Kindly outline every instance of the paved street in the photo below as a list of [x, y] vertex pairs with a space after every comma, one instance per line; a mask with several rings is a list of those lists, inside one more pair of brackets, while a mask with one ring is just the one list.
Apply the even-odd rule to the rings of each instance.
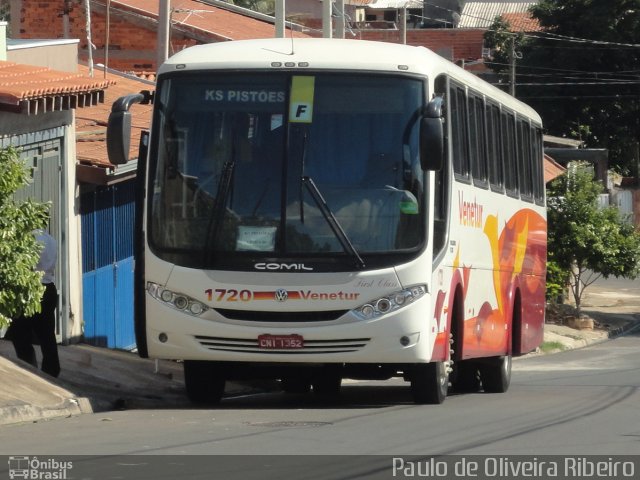
[[319, 404], [313, 397], [272, 393], [248, 395], [224, 400], [218, 409], [177, 408], [171, 410], [151, 409], [107, 412], [39, 423], [4, 427], [0, 432], [1, 453], [27, 452], [33, 454], [238, 454], [394, 454], [411, 455], [434, 454], [640, 454], [640, 427], [634, 420], [638, 415], [640, 376], [640, 335], [632, 334], [587, 348], [553, 355], [525, 358], [514, 363], [513, 384], [506, 394], [469, 394], [452, 396], [441, 406], [418, 406], [413, 404], [407, 384], [399, 382], [370, 383], [362, 382], [346, 384], [341, 402], [330, 405]]

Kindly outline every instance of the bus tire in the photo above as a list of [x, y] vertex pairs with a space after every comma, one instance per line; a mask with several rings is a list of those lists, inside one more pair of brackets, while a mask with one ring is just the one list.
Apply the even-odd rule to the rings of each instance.
[[312, 380], [313, 393], [317, 396], [324, 399], [334, 399], [338, 397], [340, 393], [342, 378], [342, 365], [328, 365], [321, 368], [315, 374]]
[[187, 395], [190, 401], [197, 404], [218, 404], [224, 394], [225, 382], [225, 378], [215, 362], [186, 360], [184, 363], [184, 372], [185, 384]]
[[282, 389], [285, 393], [294, 394], [305, 394], [310, 392], [311, 388], [311, 383], [308, 379], [296, 376], [290, 376], [288, 377], [283, 377], [281, 380], [281, 385]]
[[506, 355], [504, 356], [494, 357], [482, 360], [480, 367], [480, 374], [483, 388], [486, 393], [503, 393], [507, 391], [510, 385], [512, 365], [512, 355]]
[[412, 396], [416, 404], [442, 404], [447, 395], [449, 378], [447, 362], [430, 362], [432, 363], [415, 364], [412, 369], [412, 373], [410, 379]]

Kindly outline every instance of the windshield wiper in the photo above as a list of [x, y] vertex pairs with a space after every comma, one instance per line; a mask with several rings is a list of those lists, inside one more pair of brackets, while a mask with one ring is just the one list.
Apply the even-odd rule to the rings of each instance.
[[[228, 196], [231, 190], [232, 180], [236, 162], [234, 153], [232, 148], [231, 159], [224, 163], [220, 180], [216, 193], [214, 205], [214, 212], [208, 228], [204, 248], [206, 249], [205, 256], [207, 262], [211, 261], [211, 252], [213, 249], [209, 246], [211, 240], [215, 240], [215, 236], [219, 231], [220, 226], [224, 218]], [[211, 242], [215, 247], [215, 241]]]
[[365, 267], [365, 263], [351, 242], [343, 229], [324, 199], [321, 193], [311, 178], [307, 176], [302, 176], [301, 179], [302, 184], [306, 187], [336, 237], [340, 242], [345, 251], [352, 255], [356, 260], [357, 267], [363, 268]]

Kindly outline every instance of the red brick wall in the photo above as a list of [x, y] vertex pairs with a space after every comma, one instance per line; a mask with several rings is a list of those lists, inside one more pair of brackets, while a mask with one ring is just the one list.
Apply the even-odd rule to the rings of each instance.
[[19, 28], [15, 25], [16, 19], [12, 18], [12, 34], [21, 38], [63, 38], [63, 18], [64, 2], [59, 0], [41, 0], [37, 1], [31, 0], [22, 0], [19, 10]]
[[[476, 60], [482, 58], [483, 37], [485, 30], [479, 29], [409, 29], [407, 32], [407, 44], [418, 46], [424, 46], [435, 51], [450, 50], [452, 53], [452, 61], [467, 60]], [[358, 38], [368, 40], [385, 41], [395, 43], [401, 43], [400, 31], [396, 30], [357, 30]]]
[[[156, 70], [156, 31], [133, 24], [111, 14], [109, 33], [109, 67], [118, 70], [127, 71]], [[63, 16], [64, 2], [60, 0], [22, 0], [19, 30], [14, 25], [13, 32], [19, 32], [19, 38], [64, 38], [64, 20]], [[69, 38], [79, 39], [79, 57], [81, 61], [88, 61], [86, 19], [84, 2], [77, 0], [69, 0], [68, 5]], [[105, 63], [106, 19], [104, 14], [91, 12], [91, 29], [92, 43], [96, 48], [92, 53], [94, 63]], [[198, 43], [191, 39], [185, 39], [183, 35], [173, 32], [169, 55]]]

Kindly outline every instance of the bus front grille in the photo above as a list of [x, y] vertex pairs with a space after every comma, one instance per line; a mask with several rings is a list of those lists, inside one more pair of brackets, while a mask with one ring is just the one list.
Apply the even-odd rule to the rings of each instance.
[[298, 312], [284, 311], [258, 311], [242, 310], [224, 309], [216, 308], [215, 311], [227, 319], [254, 322], [272, 322], [276, 323], [291, 322], [313, 322], [332, 321], [339, 318], [348, 312], [348, 310], [341, 310]]
[[234, 338], [199, 336], [195, 336], [196, 340], [204, 347], [210, 350], [230, 352], [246, 352], [266, 354], [286, 354], [290, 355], [348, 353], [360, 351], [370, 342], [371, 338], [357, 338], [322, 340], [309, 340], [305, 339], [302, 347], [298, 348], [264, 348], [260, 347], [258, 338]]

